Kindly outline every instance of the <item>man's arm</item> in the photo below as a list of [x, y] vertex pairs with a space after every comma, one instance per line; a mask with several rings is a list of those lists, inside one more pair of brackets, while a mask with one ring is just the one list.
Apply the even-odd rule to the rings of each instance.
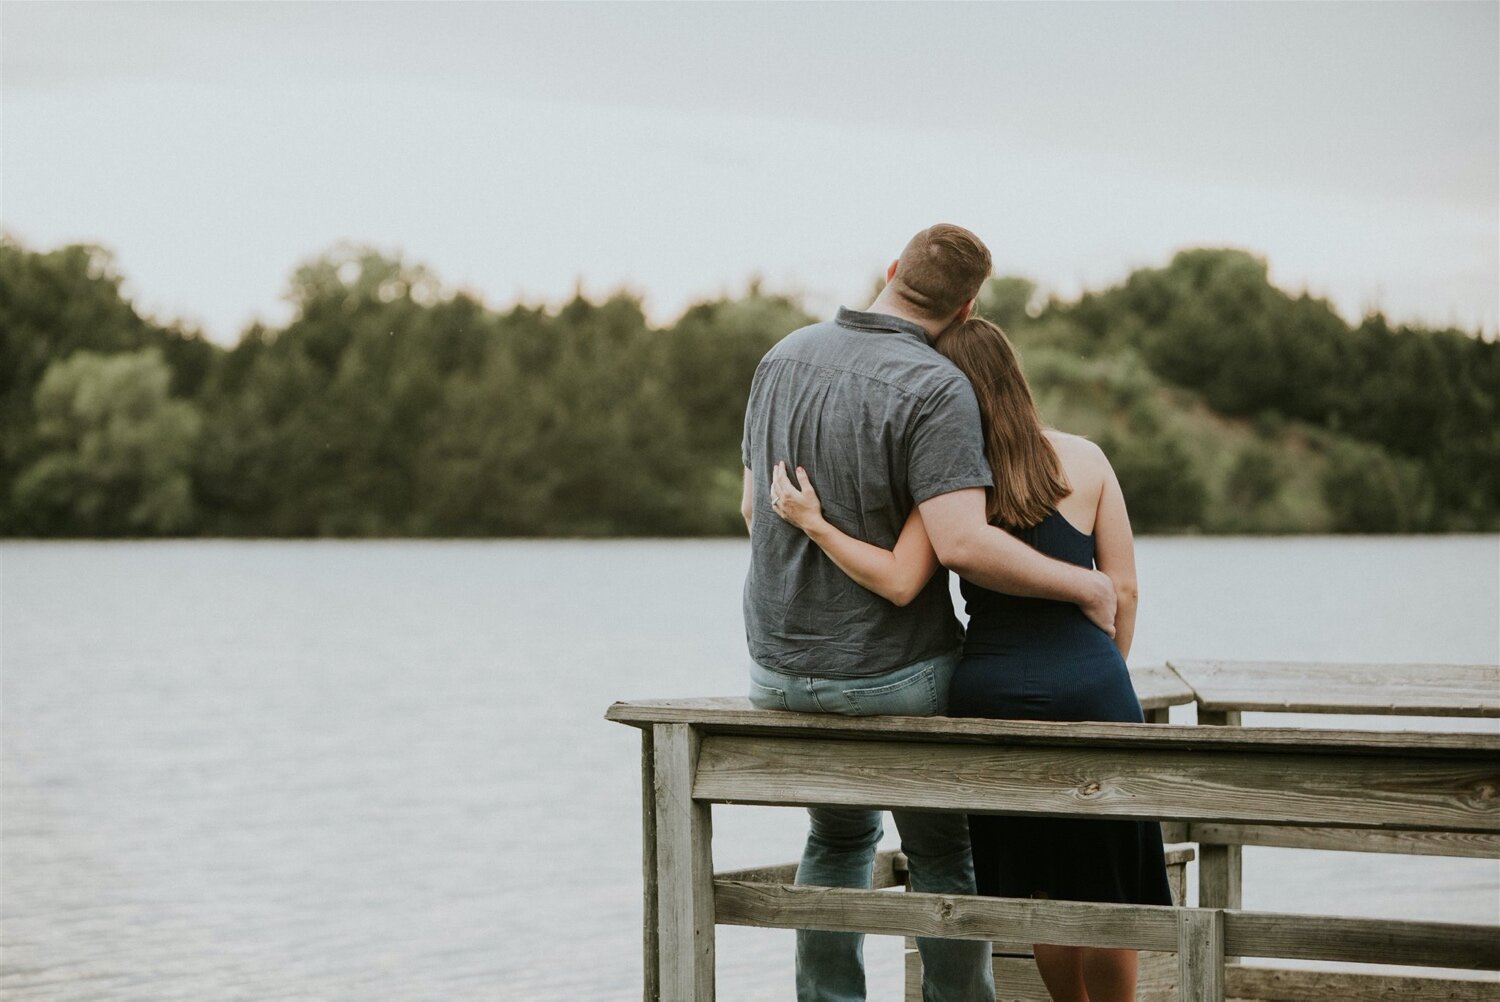
[[752, 472], [749, 467], [745, 467], [743, 474], [741, 512], [748, 532], [751, 528], [754, 506], [754, 494], [755, 486]]
[[986, 523], [986, 491], [976, 487], [940, 494], [924, 501], [918, 506], [929, 538], [941, 564], [964, 578], [989, 589], [1007, 594], [1077, 603], [1087, 617], [1112, 637], [1115, 631], [1116, 591], [1111, 579], [1099, 571], [1047, 557], [1002, 530]]

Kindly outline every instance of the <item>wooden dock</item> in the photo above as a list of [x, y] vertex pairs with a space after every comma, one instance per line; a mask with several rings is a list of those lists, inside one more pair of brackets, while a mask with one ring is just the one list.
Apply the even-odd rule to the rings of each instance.
[[[1500, 734], [1238, 727], [1243, 710], [1500, 716], [1500, 666], [1273, 665], [1223, 662], [1173, 662], [1131, 672], [1149, 721], [1145, 724], [1028, 722], [934, 717], [846, 717], [753, 709], [744, 699], [694, 699], [615, 703], [606, 717], [642, 729], [645, 999], [706, 1002], [714, 997], [714, 924], [827, 929], [993, 941], [1003, 952], [1034, 942], [1137, 949], [1175, 956], [1175, 965], [1143, 964], [1141, 999], [1237, 1000], [1497, 999], [1500, 982], [1473, 978], [1388, 976], [1241, 966], [1238, 957], [1344, 961], [1494, 972], [1500, 969], [1500, 926], [1251, 912], [1240, 909], [1239, 847], [1246, 844], [1485, 857], [1500, 856]], [[883, 891], [902, 884], [899, 854], [883, 854], [872, 890], [794, 886], [787, 865], [715, 875], [710, 852], [713, 803], [861, 805], [986, 813], [1161, 820], [1170, 841], [1195, 842], [1200, 864], [1198, 906], [1140, 906]], [[1001, 999], [1047, 998], [1021, 979], [1013, 956], [995, 960]], [[1166, 725], [1168, 707], [1196, 703], [1199, 726]], [[1175, 848], [1178, 875], [1192, 848]]]

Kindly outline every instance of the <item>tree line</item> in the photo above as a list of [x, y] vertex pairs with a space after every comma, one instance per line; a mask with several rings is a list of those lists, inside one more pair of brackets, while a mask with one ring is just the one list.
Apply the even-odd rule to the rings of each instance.
[[[220, 347], [181, 325], [143, 316], [121, 292], [122, 275], [108, 251], [85, 245], [40, 252], [0, 240], [0, 533], [9, 536], [532, 536], [707, 535], [737, 533], [742, 413], [755, 363], [782, 336], [812, 319], [797, 300], [759, 288], [695, 304], [665, 328], [649, 323], [638, 300], [622, 292], [596, 302], [580, 295], [556, 309], [520, 304], [498, 311], [418, 265], [362, 248], [342, 247], [296, 267], [288, 284], [294, 317], [283, 327], [250, 326], [232, 347]], [[1027, 280], [997, 277], [984, 288], [979, 307], [1013, 334], [1047, 420], [1098, 439], [1116, 463], [1139, 532], [1496, 531], [1500, 516], [1500, 346], [1459, 331], [1393, 326], [1376, 314], [1350, 328], [1324, 301], [1274, 288], [1262, 260], [1237, 250], [1197, 249], [1073, 301], [1040, 300]]]

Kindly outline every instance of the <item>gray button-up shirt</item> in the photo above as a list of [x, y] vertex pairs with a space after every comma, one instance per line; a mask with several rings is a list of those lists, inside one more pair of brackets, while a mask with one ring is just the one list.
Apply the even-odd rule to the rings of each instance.
[[769, 507], [769, 482], [774, 464], [785, 459], [789, 472], [802, 465], [819, 494], [825, 518], [846, 533], [884, 548], [892, 549], [913, 506], [945, 492], [992, 485], [974, 392], [960, 370], [931, 347], [920, 325], [888, 315], [839, 309], [836, 319], [792, 332], [765, 356], [754, 375], [746, 416], [741, 458], [755, 481], [751, 563], [744, 590], [744, 614], [751, 657], [767, 668], [801, 676], [850, 677], [877, 675], [956, 648], [963, 632], [954, 614], [945, 571], [939, 570], [910, 605], [898, 607], [852, 581], [799, 529], [781, 520]]

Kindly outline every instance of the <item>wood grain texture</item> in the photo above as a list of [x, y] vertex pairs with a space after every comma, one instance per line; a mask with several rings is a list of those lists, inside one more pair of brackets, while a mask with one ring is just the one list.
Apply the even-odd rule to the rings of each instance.
[[[1166, 856], [1168, 880], [1174, 905], [1181, 905], [1185, 903], [1186, 865], [1194, 856], [1193, 848], [1184, 846], [1168, 849]], [[1033, 943], [1025, 938], [1013, 941], [992, 940], [992, 945], [996, 953], [1020, 954], [1030, 957]], [[1171, 960], [1170, 969], [1171, 979], [1175, 985], [1176, 964], [1175, 956]], [[906, 944], [908, 948], [915, 948], [915, 940], [908, 938]], [[1142, 956], [1159, 956], [1154, 953], [1147, 953]]]
[[[1029, 953], [1023, 957], [998, 955], [993, 958], [992, 967], [997, 1002], [1053, 1002]], [[1139, 955], [1139, 972], [1135, 1002], [1178, 1002], [1177, 985], [1177, 959], [1175, 954], [1142, 951]], [[909, 1002], [922, 1002], [921, 976], [923, 971], [920, 956], [913, 948], [905, 954], [905, 999]]]
[[[749, 883], [794, 884], [798, 863], [789, 863], [719, 872], [714, 875], [715, 879]], [[906, 865], [904, 856], [897, 850], [881, 850], [876, 853], [873, 870], [872, 889], [881, 889], [904, 886]]]
[[1232, 955], [1410, 965], [1472, 970], [1500, 970], [1500, 930], [1496, 926], [1289, 914], [1225, 911], [1225, 950]]
[[[1210, 909], [1240, 908], [1242, 903], [1242, 854], [1240, 845], [1206, 844], [1200, 846], [1198, 881], [1198, 907]], [[1225, 963], [1232, 963], [1238, 960], [1234, 955], [1225, 955]]]
[[657, 864], [658, 947], [660, 958], [659, 992], [663, 1002], [712, 1002], [714, 995], [714, 929], [710, 807], [692, 798], [693, 778], [701, 740], [692, 728], [678, 723], [655, 726], [653, 741]]
[[1484, 717], [1500, 717], [1500, 664], [1365, 664], [1172, 660], [1167, 663], [1195, 691], [1200, 708], [1212, 710], [1237, 710]]
[[714, 887], [718, 923], [773, 928], [807, 928], [1009, 942], [1039, 942], [1180, 952], [1187, 946], [1203, 958], [1216, 951], [1248, 956], [1414, 965], [1490, 971], [1500, 970], [1500, 940], [1495, 926], [1132, 905], [749, 884], [718, 880]]
[[1181, 866], [1195, 859], [1197, 854], [1196, 847], [1191, 845], [1164, 845], [1164, 859], [1169, 869], [1175, 866]]
[[1225, 845], [1252, 845], [1327, 850], [1500, 859], [1500, 835], [1445, 832], [1420, 832], [1414, 831], [1281, 826], [1230, 825], [1208, 823], [1193, 823], [1188, 826], [1187, 838], [1194, 842]]
[[1188, 834], [1189, 829], [1186, 823], [1180, 822], [1162, 822], [1162, 834], [1163, 842], [1168, 845], [1190, 841]]
[[1240, 908], [1242, 899], [1242, 866], [1240, 845], [1234, 844], [1218, 844], [1208, 843], [1200, 846], [1199, 863], [1199, 908]]
[[1224, 974], [1225, 955], [1224, 936], [1224, 912], [1215, 910], [1179, 909], [1176, 914], [1178, 922], [1178, 962], [1180, 993], [1184, 1002], [1224, 1002], [1225, 995]]
[[932, 894], [912, 892], [876, 892], [841, 888], [797, 887], [716, 881], [714, 891], [717, 921], [721, 924], [777, 928], [810, 928], [883, 934], [964, 939], [1091, 944], [1175, 951], [1178, 931], [1173, 907], [1146, 906]]
[[692, 796], [709, 801], [782, 805], [861, 805], [986, 813], [1399, 828], [1500, 833], [1500, 762], [1372, 759], [1357, 755], [1257, 754], [1252, 750], [1175, 752], [1150, 749], [1039, 748], [706, 735]]
[[884, 716], [855, 717], [756, 709], [739, 696], [612, 703], [605, 718], [638, 727], [662, 723], [685, 723], [706, 734], [778, 735], [814, 738], [983, 744], [1174, 749], [1180, 751], [1253, 747], [1265, 751], [1320, 751], [1342, 749], [1366, 755], [1405, 758], [1487, 755], [1500, 765], [1500, 734], [1250, 727], [1237, 728], [1121, 723], [1015, 721], [968, 718]]
[[642, 846], [643, 892], [643, 1002], [659, 1002], [660, 994], [659, 974], [660, 966], [657, 894], [657, 856], [654, 788], [655, 784], [654, 735], [652, 729], [643, 729], [641, 734]]
[[1148, 712], [1159, 709], [1164, 710], [1170, 706], [1190, 704], [1195, 700], [1194, 690], [1172, 669], [1166, 665], [1134, 667], [1129, 669], [1132, 684], [1143, 710]]
[[1418, 1002], [1493, 1002], [1500, 997], [1500, 977], [1470, 978], [1466, 979], [1302, 970], [1241, 966], [1230, 966], [1226, 971], [1226, 993], [1231, 1000], [1253, 1000], [1257, 1002]]

